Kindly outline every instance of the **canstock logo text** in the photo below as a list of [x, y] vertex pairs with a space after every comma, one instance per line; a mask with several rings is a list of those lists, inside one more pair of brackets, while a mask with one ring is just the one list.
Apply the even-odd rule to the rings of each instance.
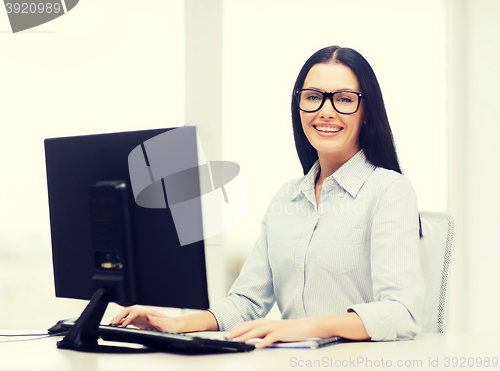
[[79, 0], [4, 0], [5, 7], [13, 33], [29, 29], [51, 21], [63, 15], [71, 10], [78, 4]]

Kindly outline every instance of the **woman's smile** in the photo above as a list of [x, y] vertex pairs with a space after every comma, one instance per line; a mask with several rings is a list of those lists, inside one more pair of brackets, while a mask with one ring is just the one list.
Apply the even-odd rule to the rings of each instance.
[[337, 136], [343, 129], [344, 128], [338, 125], [326, 124], [314, 124], [313, 126], [316, 131], [317, 131], [318, 135], [329, 138]]

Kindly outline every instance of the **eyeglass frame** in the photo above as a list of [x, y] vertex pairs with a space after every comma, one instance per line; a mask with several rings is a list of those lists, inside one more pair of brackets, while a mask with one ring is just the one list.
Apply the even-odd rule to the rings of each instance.
[[[331, 92], [321, 91], [323, 90], [308, 88], [310, 89], [300, 89], [295, 91], [294, 94], [296, 98], [298, 107], [301, 111], [309, 113], [317, 112], [324, 106], [325, 100], [329, 97], [333, 107], [335, 111], [341, 114], [352, 114], [356, 113], [359, 109], [360, 103], [363, 97], [363, 93], [353, 91], [345, 90]], [[333, 99], [334, 94], [341, 93], [347, 93], [355, 93], [358, 97], [358, 103], [355, 111], [348, 113], [344, 113], [339, 111], [335, 106]], [[304, 91], [315, 91], [323, 94], [323, 99], [320, 105], [317, 109], [310, 111], [305, 110], [300, 107], [300, 93]]]

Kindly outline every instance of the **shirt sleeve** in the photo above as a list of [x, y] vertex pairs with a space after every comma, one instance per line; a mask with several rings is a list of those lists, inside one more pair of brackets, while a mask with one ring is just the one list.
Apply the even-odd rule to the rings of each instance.
[[425, 288], [420, 263], [420, 259], [418, 247], [419, 229], [418, 211], [415, 192], [409, 180], [405, 178], [399, 178], [390, 184], [380, 199], [373, 218], [371, 238], [371, 271], [373, 287], [374, 302], [353, 305], [347, 310], [356, 312], [361, 319], [371, 340], [378, 341], [412, 339], [421, 331], [421, 318]]
[[263, 317], [267, 314], [274, 304], [275, 300], [271, 268], [268, 261], [267, 244], [267, 232], [266, 217], [264, 217], [261, 227], [261, 234], [248, 258], [247, 258], [238, 277], [230, 289], [228, 297], [219, 300], [210, 305], [210, 309], [217, 321], [219, 327], [219, 331], [227, 331], [244, 321], [252, 320]]

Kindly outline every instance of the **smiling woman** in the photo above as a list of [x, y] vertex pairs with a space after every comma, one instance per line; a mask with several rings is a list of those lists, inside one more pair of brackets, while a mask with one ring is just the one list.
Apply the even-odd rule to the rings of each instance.
[[[365, 154], [374, 165], [386, 168], [401, 173], [398, 159], [395, 149], [391, 130], [380, 87], [373, 71], [366, 59], [353, 49], [334, 46], [322, 49], [309, 58], [300, 72], [294, 87], [295, 95], [303, 89], [314, 87], [313, 84], [323, 86], [333, 92], [347, 90], [358, 96], [355, 109], [340, 112], [332, 96], [332, 105], [322, 104], [314, 111], [306, 110], [301, 106], [302, 100], [292, 100], [292, 118], [296, 148], [305, 174], [317, 160], [320, 153], [336, 152], [346, 148], [350, 148], [340, 160], [342, 162], [351, 157], [359, 148], [363, 148]], [[315, 131], [306, 128], [307, 124], [312, 127], [319, 126], [336, 126], [347, 129], [342, 141], [336, 141], [336, 146], [325, 151], [315, 147], [314, 143], [307, 134]]]
[[[359, 151], [358, 136], [365, 117], [364, 105], [360, 104], [362, 95], [357, 78], [350, 68], [336, 61], [332, 61], [328, 63], [318, 63], [310, 69], [304, 82], [304, 89], [296, 90], [300, 112], [300, 116], [303, 131], [309, 142], [316, 150], [318, 155], [331, 157], [330, 161], [337, 169], [350, 158]], [[317, 105], [318, 93], [322, 95], [321, 104]], [[328, 94], [330, 94], [331, 101], [325, 103]], [[329, 91], [332, 93], [321, 93], [319, 90]], [[313, 95], [309, 92], [319, 92]], [[311, 106], [316, 103], [317, 107]]]
[[[130, 324], [172, 332], [211, 330], [229, 331], [226, 336], [244, 341], [254, 338], [264, 338], [256, 347], [261, 348], [277, 341], [299, 341], [314, 337], [340, 336], [351, 339], [391, 340], [410, 339], [420, 332], [424, 290], [418, 250], [419, 224], [416, 196], [410, 181], [401, 174], [381, 93], [376, 77], [367, 61], [353, 49], [335, 46], [322, 49], [308, 59], [297, 78], [292, 99], [292, 119], [297, 150], [305, 176], [285, 184], [272, 199], [261, 224], [261, 235], [227, 297], [211, 304], [209, 310], [181, 317], [169, 317], [141, 308], [124, 308], [112, 322], [125, 326]], [[276, 302], [284, 319], [276, 321], [263, 319]]]

